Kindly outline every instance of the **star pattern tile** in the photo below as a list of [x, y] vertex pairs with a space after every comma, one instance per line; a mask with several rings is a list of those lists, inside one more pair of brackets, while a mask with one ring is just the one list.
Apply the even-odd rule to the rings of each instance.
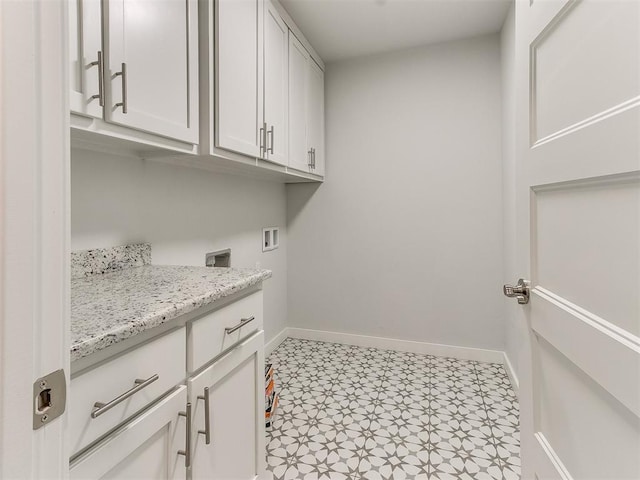
[[267, 468], [276, 480], [517, 480], [520, 476], [519, 404], [502, 365], [420, 354], [288, 338], [268, 358], [274, 366], [281, 404], [272, 426], [267, 429]]

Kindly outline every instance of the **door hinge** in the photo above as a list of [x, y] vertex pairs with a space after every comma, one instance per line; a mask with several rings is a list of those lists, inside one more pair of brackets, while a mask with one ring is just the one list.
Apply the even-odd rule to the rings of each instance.
[[64, 413], [66, 406], [66, 380], [64, 370], [60, 369], [36, 380], [33, 385], [33, 429], [36, 430], [47, 424]]

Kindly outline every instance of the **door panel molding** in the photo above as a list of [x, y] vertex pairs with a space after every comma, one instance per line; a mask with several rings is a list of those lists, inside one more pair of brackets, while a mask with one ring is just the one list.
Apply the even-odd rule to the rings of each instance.
[[537, 478], [547, 480], [574, 480], [542, 432], [535, 433], [535, 453], [539, 470], [536, 472]]
[[[532, 314], [532, 329], [565, 355], [571, 361], [640, 418], [640, 339], [537, 285], [530, 293], [537, 298], [531, 302]], [[622, 364], [628, 367], [621, 368]]]

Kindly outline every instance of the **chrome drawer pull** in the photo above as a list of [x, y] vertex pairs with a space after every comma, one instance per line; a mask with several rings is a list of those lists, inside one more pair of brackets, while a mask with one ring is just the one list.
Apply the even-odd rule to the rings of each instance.
[[241, 322], [234, 326], [225, 328], [225, 333], [227, 334], [231, 334], [238, 330], [247, 324], [255, 320], [255, 316], [250, 316], [252, 317], [241, 319]]
[[188, 468], [191, 466], [191, 430], [192, 410], [192, 406], [190, 402], [186, 406], [186, 412], [179, 412], [179, 416], [183, 416], [186, 417], [186, 441], [185, 450], [180, 450], [176, 453], [185, 457], [185, 467]]
[[107, 403], [97, 402], [93, 405], [96, 409], [91, 412], [91, 418], [94, 419], [111, 409], [132, 396], [159, 379], [159, 375], [156, 374], [145, 380], [136, 378], [134, 387]]
[[204, 395], [200, 396], [200, 394], [197, 398], [204, 401], [205, 430], [198, 430], [198, 434], [202, 434], [205, 435], [205, 444], [208, 445], [210, 444], [210, 394], [209, 387], [204, 387]]

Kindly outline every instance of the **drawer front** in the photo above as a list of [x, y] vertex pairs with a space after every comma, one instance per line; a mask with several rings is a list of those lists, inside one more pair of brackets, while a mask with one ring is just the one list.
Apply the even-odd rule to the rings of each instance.
[[[191, 372], [196, 370], [238, 342], [253, 333], [263, 328], [263, 298], [262, 291], [258, 291], [193, 321], [189, 337], [190, 353], [188, 365]], [[231, 334], [224, 329], [238, 326], [243, 319], [255, 318]]]
[[180, 415], [187, 403], [187, 387], [182, 386], [126, 425], [126, 427], [108, 436], [71, 463], [69, 476], [71, 480], [141, 479], [168, 480], [182, 480], [186, 478], [185, 457], [178, 454], [179, 450], [185, 450], [186, 442], [186, 418]]
[[[71, 452], [75, 453], [97, 439], [182, 381], [186, 375], [186, 353], [185, 328], [180, 328], [129, 351], [76, 377], [71, 380], [69, 400], [69, 433]], [[135, 387], [139, 387], [136, 392], [95, 418], [92, 418], [96, 402], [108, 404], [127, 392], [131, 391]], [[138, 379], [147, 381], [146, 386], [135, 383]], [[157, 380], [152, 379], [157, 375]]]

